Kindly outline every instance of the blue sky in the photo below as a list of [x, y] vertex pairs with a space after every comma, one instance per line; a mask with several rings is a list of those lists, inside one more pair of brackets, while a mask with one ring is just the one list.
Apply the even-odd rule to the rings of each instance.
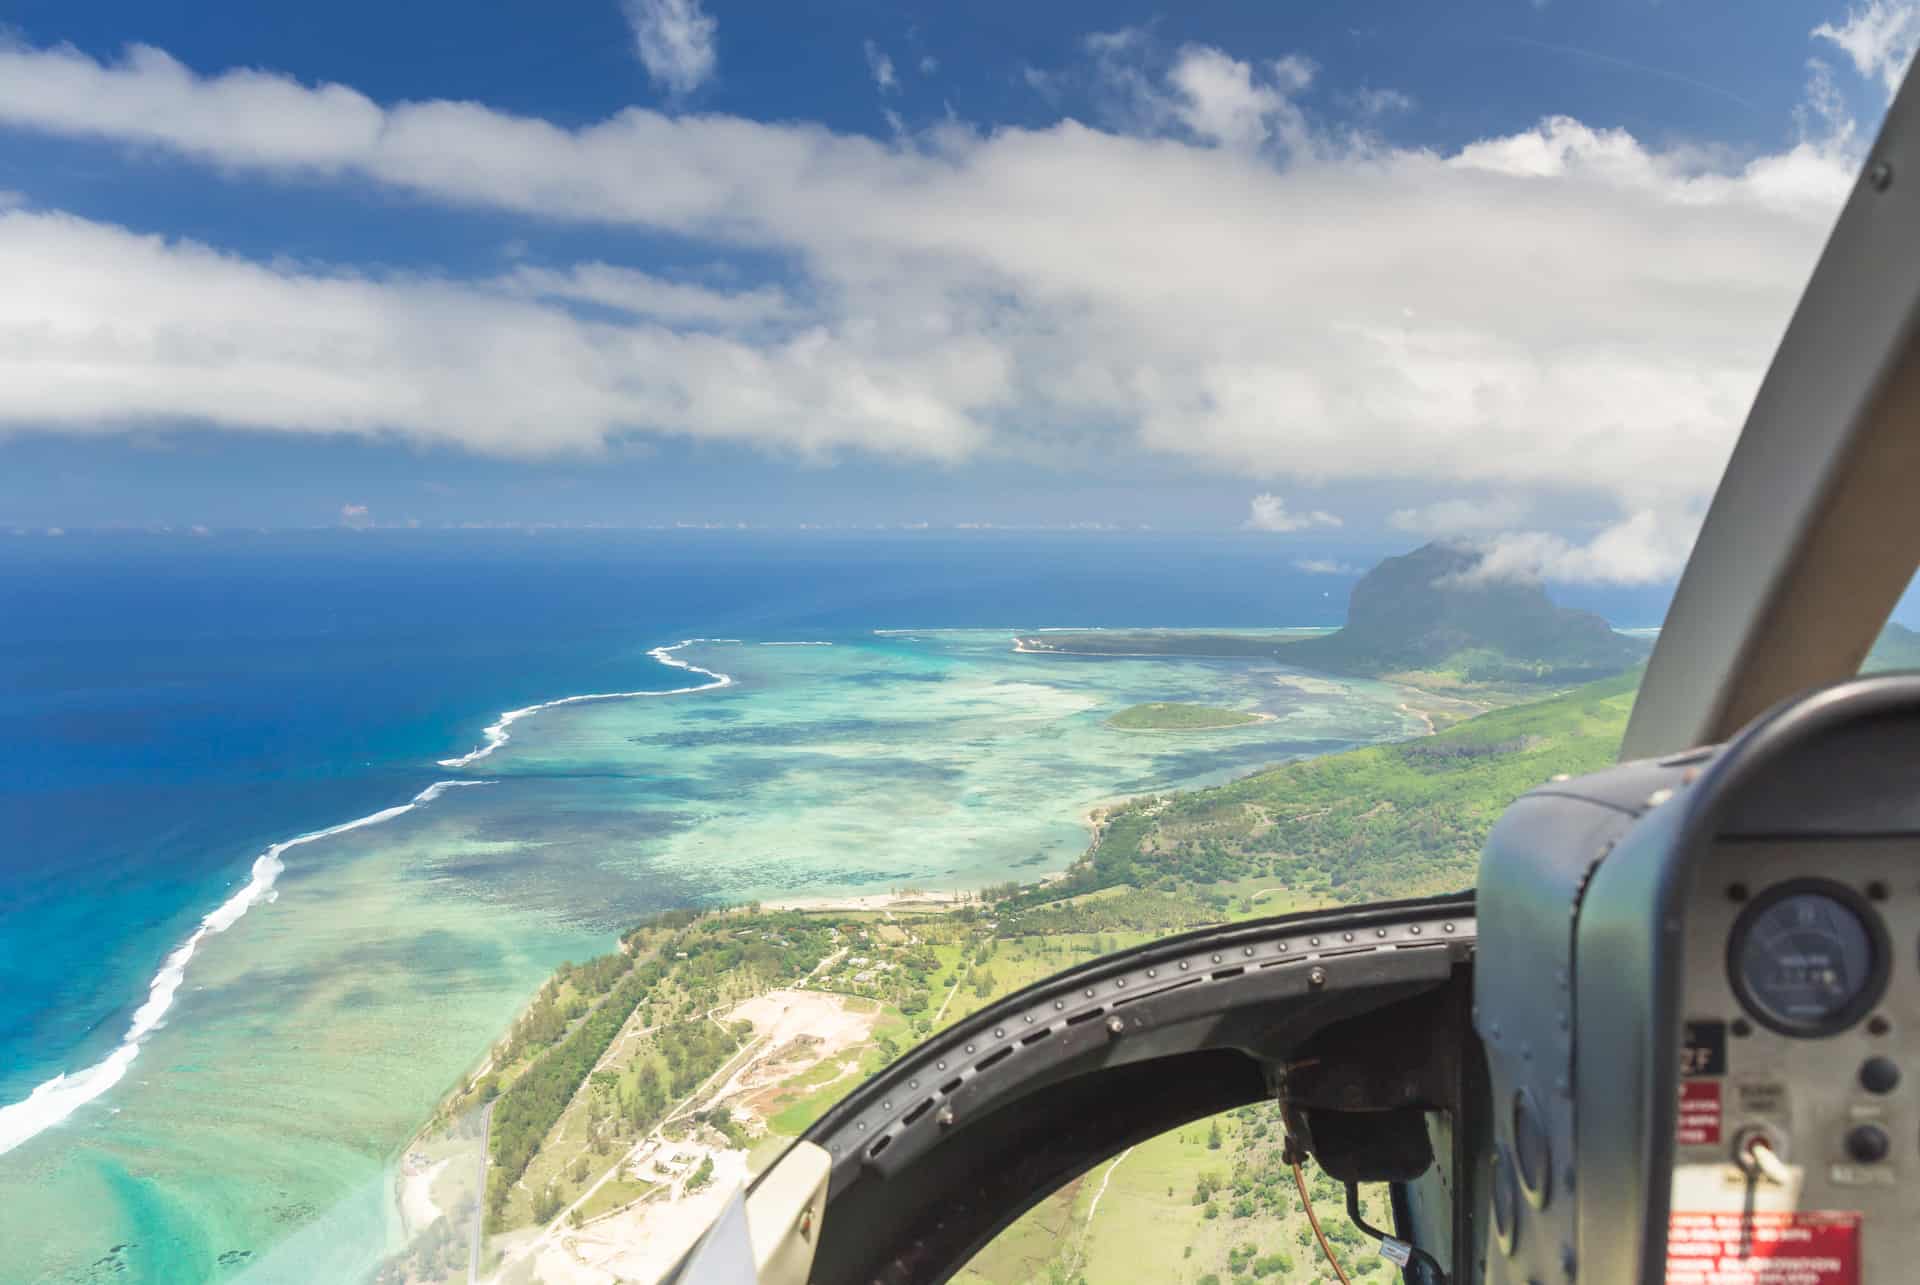
[[1062, 525], [1108, 522], [1188, 529], [1254, 528], [1303, 552], [1447, 536], [1484, 541], [1502, 564], [1565, 581], [1646, 583], [1676, 570], [1765, 363], [1920, 32], [1910, 4], [1030, 4], [908, 5], [639, 0], [484, 6], [345, 3], [319, 7], [30, 0], [8, 7], [0, 66], [0, 527], [485, 522]]

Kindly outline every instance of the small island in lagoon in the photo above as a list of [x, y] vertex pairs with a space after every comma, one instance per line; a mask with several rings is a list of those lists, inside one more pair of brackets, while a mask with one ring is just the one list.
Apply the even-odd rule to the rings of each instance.
[[1117, 713], [1107, 720], [1108, 726], [1125, 731], [1204, 731], [1236, 727], [1266, 720], [1272, 716], [1200, 704], [1177, 702], [1150, 702], [1129, 707]]

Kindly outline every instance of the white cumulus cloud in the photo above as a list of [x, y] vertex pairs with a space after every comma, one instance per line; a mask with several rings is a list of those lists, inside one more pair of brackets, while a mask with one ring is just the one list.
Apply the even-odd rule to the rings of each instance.
[[1466, 578], [1477, 580], [1521, 579], [1584, 583], [1649, 584], [1673, 580], [1684, 566], [1702, 519], [1699, 513], [1662, 513], [1648, 508], [1633, 511], [1585, 541], [1570, 540], [1561, 535], [1542, 531], [1507, 532], [1476, 542], [1484, 554], [1482, 562]]
[[633, 33], [637, 55], [651, 80], [675, 97], [688, 94], [712, 77], [717, 65], [715, 46], [717, 21], [703, 11], [701, 0], [623, 0], [623, 9]]
[[864, 42], [864, 52], [869, 71], [876, 85], [883, 93], [900, 91], [900, 86], [892, 59], [870, 39]]
[[1307, 574], [1341, 576], [1352, 576], [1360, 573], [1358, 568], [1339, 560], [1326, 558], [1304, 558], [1295, 560], [1292, 564], [1297, 570]]
[[1343, 95], [1342, 99], [1363, 117], [1376, 117], [1412, 110], [1413, 100], [1407, 93], [1389, 88], [1363, 88]]
[[1920, 5], [1910, 0], [1870, 0], [1867, 4], [1850, 10], [1841, 24], [1823, 23], [1813, 29], [1812, 36], [1830, 41], [1847, 54], [1861, 76], [1879, 81], [1889, 97], [1897, 90], [1920, 44]]
[[1243, 526], [1251, 530], [1286, 533], [1317, 527], [1338, 527], [1344, 524], [1340, 518], [1323, 510], [1314, 510], [1297, 514], [1289, 511], [1283, 499], [1270, 493], [1262, 493], [1251, 499], [1249, 515]]
[[1533, 506], [1526, 497], [1508, 495], [1485, 500], [1455, 499], [1440, 501], [1425, 506], [1397, 510], [1389, 515], [1388, 524], [1393, 529], [1431, 536], [1449, 536], [1510, 529], [1524, 520]]
[[[1793, 144], [1746, 158], [1689, 142], [1659, 143], [1563, 117], [1452, 149], [1364, 144], [1316, 127], [1296, 101], [1322, 79], [1302, 60], [1256, 63], [1194, 45], [1153, 64], [1137, 35], [1112, 34], [1088, 45], [1104, 87], [1134, 94], [1131, 132], [1064, 119], [1042, 127], [985, 130], [954, 121], [893, 142], [801, 124], [631, 109], [577, 128], [458, 101], [378, 103], [356, 90], [252, 70], [202, 74], [149, 47], [104, 62], [74, 50], [0, 46], [0, 127], [54, 136], [107, 140], [205, 167], [222, 182], [361, 183], [423, 203], [509, 214], [534, 225], [620, 226], [687, 250], [689, 262], [779, 262], [780, 281], [734, 291], [660, 278], [614, 262], [528, 266], [474, 281], [255, 259], [46, 211], [0, 212], [0, 428], [100, 433], [181, 420], [288, 433], [398, 434], [505, 454], [595, 450], [632, 433], [717, 438], [801, 453], [851, 449], [934, 458], [1140, 452], [1275, 490], [1340, 482], [1413, 481], [1439, 494], [1570, 495], [1617, 515], [1618, 535], [1532, 546], [1531, 564], [1580, 576], [1635, 576], [1667, 557], [1685, 515], [1708, 495], [1860, 158], [1845, 120], [1824, 121]], [[1304, 520], [1271, 495], [1274, 521]]]
[[[508, 456], [592, 451], [633, 431], [746, 441], [807, 454], [847, 447], [939, 459], [962, 457], [985, 443], [980, 415], [1007, 396], [1005, 354], [966, 335], [932, 346], [846, 322], [795, 321], [752, 341], [720, 331], [674, 329], [655, 319], [665, 312], [706, 321], [756, 321], [779, 306], [774, 296], [724, 299], [596, 271], [472, 284], [417, 277], [381, 278], [264, 263], [69, 216], [15, 211], [0, 217], [0, 400], [0, 430], [10, 426], [102, 434], [139, 422], [180, 420], [293, 433], [393, 434]], [[548, 296], [609, 293], [635, 315], [613, 321], [578, 317]]]

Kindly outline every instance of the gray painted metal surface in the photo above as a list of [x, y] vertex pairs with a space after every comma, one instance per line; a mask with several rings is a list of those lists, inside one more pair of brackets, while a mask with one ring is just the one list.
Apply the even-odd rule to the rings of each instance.
[[1641, 758], [1720, 740], [1789, 694], [1854, 675], [1920, 557], [1920, 327], [1920, 87], [1910, 78], [1895, 101], [1774, 358], [1715, 497], [1659, 638], [1623, 743], [1622, 759]]

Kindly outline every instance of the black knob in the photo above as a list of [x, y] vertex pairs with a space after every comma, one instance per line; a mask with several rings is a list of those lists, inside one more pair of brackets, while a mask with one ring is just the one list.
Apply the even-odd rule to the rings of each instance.
[[1888, 1156], [1891, 1146], [1888, 1134], [1877, 1125], [1861, 1124], [1848, 1131], [1845, 1138], [1845, 1146], [1848, 1154], [1854, 1161], [1864, 1164], [1880, 1163]]
[[1873, 1094], [1886, 1094], [1896, 1088], [1901, 1078], [1898, 1066], [1890, 1059], [1876, 1055], [1864, 1062], [1859, 1071], [1859, 1082], [1864, 1089]]

